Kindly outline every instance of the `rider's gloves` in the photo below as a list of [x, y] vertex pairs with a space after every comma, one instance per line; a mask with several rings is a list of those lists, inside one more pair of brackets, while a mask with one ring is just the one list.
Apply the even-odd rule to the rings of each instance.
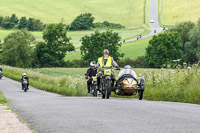
[[88, 76], [85, 76], [85, 79], [88, 79]]
[[117, 70], [120, 70], [120, 67], [118, 66], [116, 66]]

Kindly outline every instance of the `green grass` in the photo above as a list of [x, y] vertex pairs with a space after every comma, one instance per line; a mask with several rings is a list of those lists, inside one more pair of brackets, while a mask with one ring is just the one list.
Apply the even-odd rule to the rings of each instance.
[[197, 22], [197, 21], [200, 16], [200, 1], [198, 0], [179, 0], [159, 0], [160, 2], [161, 10], [160, 17], [160, 21], [162, 25], [173, 25], [184, 21], [188, 21]]
[[[180, 102], [193, 103], [200, 104], [200, 88], [199, 84], [200, 80], [200, 70], [193, 66], [192, 69], [178, 69], [180, 68], [174, 69], [134, 69], [139, 77], [144, 77], [145, 81], [145, 86], [146, 86], [144, 94], [144, 99], [159, 101], [167, 101]], [[19, 81], [19, 78], [23, 72], [26, 72], [29, 77], [31, 85], [42, 90], [53, 92], [67, 96], [87, 96], [86, 81], [84, 78], [84, 74], [87, 69], [85, 68], [55, 68], [27, 69], [15, 68], [6, 66], [2, 66], [4, 70], [4, 75], [11, 78]], [[116, 76], [117, 75], [118, 71], [115, 71]], [[116, 96], [113, 93], [112, 96]], [[133, 96], [136, 98], [138, 96]]]
[[124, 58], [128, 58], [133, 59], [138, 58], [136, 57], [145, 55], [146, 50], [144, 49], [148, 46], [149, 42], [149, 39], [150, 41], [152, 37], [148, 37], [150, 38], [147, 38], [136, 41], [123, 44], [121, 48], [120, 47], [120, 52], [125, 53], [125, 54]]
[[134, 28], [132, 27], [137, 27], [142, 25], [144, 21], [144, 1], [146, 0], [139, 0], [141, 1], [135, 0], [83, 0], [39, 0], [14, 0], [10, 1], [6, 0], [0, 0], [0, 15], [3, 16], [9, 16], [13, 13], [18, 14], [16, 15], [20, 17], [22, 16], [38, 18], [39, 19], [46, 23], [56, 23], [61, 22], [62, 18], [63, 19], [65, 24], [69, 24], [74, 20], [76, 16], [80, 15], [82, 13], [88, 12], [92, 13], [95, 18], [96, 18], [95, 21], [98, 22], [108, 21], [110, 22], [119, 23], [127, 27]]
[[8, 98], [7, 100], [6, 98], [3, 94], [1, 90], [0, 93], [0, 104], [3, 104], [8, 102]]

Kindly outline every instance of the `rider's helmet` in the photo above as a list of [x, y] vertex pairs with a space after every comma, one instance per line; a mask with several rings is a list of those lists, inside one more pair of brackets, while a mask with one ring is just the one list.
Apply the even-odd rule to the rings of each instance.
[[103, 54], [109, 54], [109, 50], [108, 49], [104, 49], [103, 52]]
[[26, 76], [26, 73], [23, 73], [23, 76]]
[[131, 69], [133, 68], [129, 65], [127, 65], [123, 68], [126, 69]]
[[94, 61], [93, 60], [90, 64], [91, 67], [96, 67], [96, 62]]

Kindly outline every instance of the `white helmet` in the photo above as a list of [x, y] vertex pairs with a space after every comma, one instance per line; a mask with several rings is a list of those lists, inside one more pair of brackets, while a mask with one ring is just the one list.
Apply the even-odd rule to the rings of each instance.
[[90, 64], [91, 67], [96, 67], [96, 62], [94, 61], [93, 60]]
[[109, 50], [108, 49], [104, 49], [103, 52], [103, 54], [109, 54]]
[[131, 69], [133, 68], [129, 65], [127, 65], [123, 68], [126, 69]]
[[26, 76], [26, 73], [23, 73], [23, 76]]

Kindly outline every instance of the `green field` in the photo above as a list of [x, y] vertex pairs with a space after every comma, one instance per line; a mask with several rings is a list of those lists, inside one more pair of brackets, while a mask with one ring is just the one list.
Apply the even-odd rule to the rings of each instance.
[[[199, 84], [200, 80], [200, 71], [194, 65], [191, 69], [178, 69], [180, 68], [174, 69], [134, 69], [139, 77], [144, 77], [145, 81], [145, 86], [146, 86], [144, 94], [144, 99], [160, 101], [169, 101], [180, 102], [193, 103], [200, 104], [200, 88]], [[22, 73], [26, 72], [30, 80], [30, 84], [35, 87], [39, 89], [57, 93], [66, 96], [88, 96], [87, 92], [86, 83], [87, 80], [85, 80], [84, 75], [87, 69], [85, 68], [53, 68], [29, 69], [15, 68], [6, 66], [2, 66], [4, 71], [4, 75], [10, 78], [20, 81], [19, 77], [23, 74]], [[119, 71], [115, 71], [116, 76]], [[112, 96], [115, 96], [113, 92]]]
[[198, 0], [158, 0], [160, 1], [161, 11], [160, 16], [161, 14], [160, 20], [162, 25], [172, 25], [185, 21], [189, 21], [196, 22], [200, 16], [200, 1]]
[[77, 16], [83, 13], [89, 12], [93, 14], [93, 15], [96, 19], [94, 20], [97, 22], [109, 21], [110, 22], [119, 23], [127, 27], [132, 28], [140, 26], [145, 23], [144, 22], [144, 14], [145, 0], [139, 0], [141, 1], [135, 0], [83, 0], [40, 0], [0, 0], [0, 15], [3, 16], [9, 16], [14, 13], [18, 15], [16, 16], [22, 17], [20, 16], [33, 17], [41, 20], [45, 23], [58, 23], [62, 21], [66, 24], [70, 24], [75, 18]]
[[[138, 58], [136, 57], [145, 55], [146, 50], [144, 49], [148, 46], [149, 42], [149, 39], [150, 41], [152, 37], [148, 37], [150, 38], [147, 38], [136, 41], [122, 44], [121, 49], [120, 47], [120, 52], [125, 53], [125, 54], [124, 58], [128, 58], [133, 59]], [[71, 60], [70, 61], [75, 59], [79, 60], [81, 58], [81, 54], [80, 51], [75, 52], [69, 53], [68, 53], [65, 58], [65, 61]]]
[[[71, 41], [76, 48], [79, 48], [81, 45], [80, 39], [84, 36], [86, 35], [90, 35], [95, 32], [93, 31], [69, 31], [67, 34], [67, 36], [71, 38]], [[134, 38], [140, 34], [145, 34], [149, 33], [149, 30], [140, 29], [136, 30], [131, 30], [125, 29], [127, 30], [112, 30], [115, 32], [119, 33], [119, 35], [120, 35], [122, 39], [127, 39]], [[10, 33], [15, 31], [13, 30], [0, 30], [0, 40], [2, 40], [3, 42], [4, 37], [5, 37]], [[42, 32], [31, 32], [35, 37], [37, 41], [42, 41]], [[104, 31], [106, 30], [102, 30], [100, 31]]]

